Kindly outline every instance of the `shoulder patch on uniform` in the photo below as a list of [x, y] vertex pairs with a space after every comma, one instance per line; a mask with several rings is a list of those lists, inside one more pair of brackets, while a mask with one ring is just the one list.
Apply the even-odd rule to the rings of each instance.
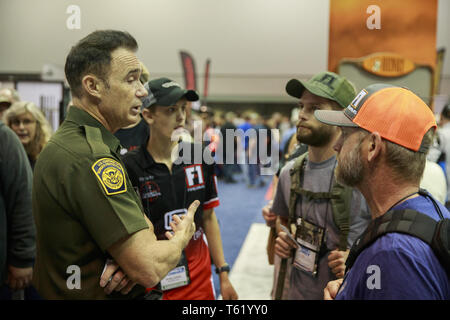
[[107, 195], [113, 195], [123, 193], [127, 191], [126, 184], [125, 175], [124, 170], [121, 164], [117, 161], [111, 158], [101, 158], [94, 163], [91, 168], [99, 180], [105, 191]]

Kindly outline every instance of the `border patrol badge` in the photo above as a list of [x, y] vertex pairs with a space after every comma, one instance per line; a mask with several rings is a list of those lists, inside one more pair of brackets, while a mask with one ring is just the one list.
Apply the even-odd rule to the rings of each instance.
[[99, 180], [105, 191], [107, 195], [113, 195], [123, 193], [127, 191], [124, 170], [119, 162], [113, 159], [109, 158], [102, 158], [97, 161], [92, 165], [92, 169], [95, 174]]

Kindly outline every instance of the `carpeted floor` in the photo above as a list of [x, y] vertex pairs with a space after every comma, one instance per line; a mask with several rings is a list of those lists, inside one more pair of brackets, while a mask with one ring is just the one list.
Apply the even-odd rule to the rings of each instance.
[[[272, 179], [271, 175], [262, 177], [266, 184], [262, 187], [248, 188], [244, 181], [244, 177], [240, 174], [234, 176], [238, 183], [232, 184], [225, 183], [218, 179], [218, 190], [220, 201], [220, 206], [215, 210], [220, 226], [224, 252], [226, 260], [232, 269], [251, 226], [254, 223], [265, 223], [261, 213], [261, 208], [266, 204], [265, 195]], [[217, 298], [220, 294], [218, 276], [214, 272], [214, 281]]]

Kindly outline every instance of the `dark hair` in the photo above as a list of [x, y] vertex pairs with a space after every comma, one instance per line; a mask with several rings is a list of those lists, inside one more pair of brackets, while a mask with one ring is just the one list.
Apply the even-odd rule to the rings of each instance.
[[450, 103], [449, 103], [445, 105], [441, 113], [441, 116], [447, 119], [450, 119]]
[[65, 68], [65, 75], [71, 89], [72, 96], [81, 97], [82, 93], [81, 86], [81, 80], [84, 75], [91, 73], [98, 77], [108, 85], [106, 81], [111, 63], [111, 52], [118, 48], [122, 47], [134, 51], [138, 50], [138, 45], [135, 39], [129, 33], [115, 30], [101, 30], [93, 32], [79, 41], [76, 45], [72, 47], [66, 59]]

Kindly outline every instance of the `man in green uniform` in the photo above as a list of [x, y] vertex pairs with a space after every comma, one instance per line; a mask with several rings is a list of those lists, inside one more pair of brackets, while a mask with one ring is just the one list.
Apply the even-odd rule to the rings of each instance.
[[[157, 241], [151, 223], [144, 215], [140, 200], [132, 186], [119, 156], [120, 144], [113, 134], [118, 129], [136, 122], [139, 114], [142, 98], [148, 94], [139, 80], [142, 69], [135, 53], [138, 47], [134, 38], [126, 32], [107, 30], [96, 31], [79, 41], [71, 50], [66, 60], [65, 71], [71, 90], [73, 103], [64, 122], [41, 153], [35, 166], [33, 186], [33, 208], [37, 231], [37, 255], [33, 277], [38, 292], [46, 299], [85, 299], [138, 298], [143, 296], [144, 288], [156, 285], [179, 261], [182, 249], [187, 245], [195, 230], [193, 217], [199, 201], [194, 202], [184, 218], [175, 218], [173, 234], [167, 234], [168, 240]], [[110, 277], [112, 273], [104, 263], [112, 258], [121, 269]]]

